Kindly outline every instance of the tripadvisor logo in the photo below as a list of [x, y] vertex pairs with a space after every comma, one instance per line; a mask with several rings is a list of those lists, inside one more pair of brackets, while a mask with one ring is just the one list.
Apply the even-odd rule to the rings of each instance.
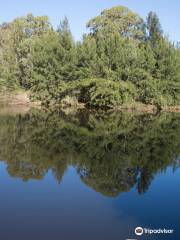
[[135, 232], [135, 234], [139, 236], [143, 234], [143, 228], [141, 227], [136, 227]]
[[153, 229], [138, 227], [136, 227], [135, 230], [135, 234], [139, 236], [143, 235], [144, 234], [173, 234], [174, 230], [172, 229], [164, 229], [166, 228], [160, 229], [162, 228], [157, 229]]

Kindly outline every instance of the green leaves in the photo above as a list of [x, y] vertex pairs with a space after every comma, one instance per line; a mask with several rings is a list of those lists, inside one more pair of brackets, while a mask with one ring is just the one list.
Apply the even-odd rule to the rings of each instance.
[[102, 194], [109, 196], [115, 196], [134, 187], [142, 194], [147, 190], [154, 176], [158, 173], [166, 170], [168, 166], [173, 166], [175, 170], [179, 165], [177, 159], [179, 158], [180, 152], [180, 115], [172, 113], [153, 114], [134, 114], [126, 112], [114, 111], [78, 111], [78, 113], [70, 114], [52, 110], [40, 111], [35, 109], [20, 115], [10, 112], [7, 114], [0, 114], [0, 141], [1, 145], [0, 158], [6, 162], [8, 173], [13, 177], [17, 177], [27, 181], [31, 179], [42, 179], [50, 169], [58, 182], [61, 181], [64, 174], [68, 166], [75, 166], [80, 177], [83, 182]]
[[126, 37], [134, 38], [136, 39], [140, 39], [142, 38], [144, 34], [143, 29], [144, 23], [143, 25], [143, 20], [136, 14], [131, 11], [127, 8], [122, 6], [118, 6], [107, 10], [102, 11], [100, 16], [98, 16], [94, 18], [87, 23], [87, 26], [93, 34], [96, 34], [101, 31], [107, 33], [114, 33], [118, 32], [121, 36]]
[[147, 23], [146, 26], [148, 31], [148, 35], [147, 37], [148, 39], [151, 43], [153, 47], [155, 47], [157, 43], [158, 43], [161, 38], [163, 38], [163, 31], [158, 17], [155, 12], [150, 12], [148, 15], [147, 19]]
[[165, 106], [180, 105], [180, 51], [178, 47], [170, 42], [164, 35], [158, 18], [155, 13], [150, 12], [146, 22], [137, 14], [122, 6], [118, 6], [105, 10], [98, 16], [89, 21], [87, 25], [90, 30], [89, 34], [84, 35], [81, 42], [75, 42], [71, 33], [67, 17], [61, 22], [57, 30], [53, 29], [46, 16], [38, 17], [29, 14], [25, 17], [18, 18], [11, 22], [0, 26], [0, 90], [12, 90], [18, 88], [22, 88], [31, 91], [33, 98], [38, 99], [47, 104], [54, 103], [60, 103], [63, 98], [71, 99], [71, 97], [80, 103], [85, 102], [86, 106], [100, 108], [113, 108], [117, 106], [134, 102], [149, 104], [153, 104], [159, 107]]

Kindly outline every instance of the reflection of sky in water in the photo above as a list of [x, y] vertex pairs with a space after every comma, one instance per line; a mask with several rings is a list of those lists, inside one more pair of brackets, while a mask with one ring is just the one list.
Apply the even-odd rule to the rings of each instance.
[[[128, 237], [135, 237], [133, 231], [136, 226], [150, 227], [155, 228], [161, 227], [174, 228], [178, 231], [178, 225], [180, 221], [180, 212], [179, 208], [180, 196], [180, 188], [177, 186], [180, 181], [180, 170], [173, 173], [171, 167], [163, 174], [156, 176], [151, 185], [147, 193], [140, 196], [134, 188], [127, 193], [123, 193], [115, 198], [104, 197], [99, 193], [97, 193], [82, 182], [73, 167], [69, 167], [64, 176], [62, 181], [59, 185], [50, 171], [42, 181], [30, 180], [24, 183], [22, 180], [9, 177], [4, 164], [0, 165], [1, 182], [0, 193], [1, 198], [0, 213], [0, 238], [5, 240], [8, 235], [10, 239], [92, 239], [105, 239], [109, 240], [124, 239]], [[176, 239], [174, 234], [172, 240]], [[161, 239], [172, 239], [165, 237]]]
[[[158, 236], [162, 239], [179, 239], [180, 233], [179, 229], [180, 217], [180, 210], [179, 206], [180, 200], [180, 190], [179, 186], [180, 180], [180, 169], [174, 172], [172, 168], [168, 168], [165, 173], [157, 175], [153, 181], [148, 191], [144, 195], [139, 195], [135, 189], [127, 193], [123, 194], [114, 201], [113, 202], [113, 206], [116, 212], [118, 213], [122, 211], [122, 215], [116, 217], [120, 218], [128, 216], [134, 217], [140, 226], [147, 228], [155, 229], [160, 228], [174, 229], [176, 233], [176, 237], [174, 234], [166, 236], [167, 235]], [[155, 236], [152, 236], [152, 239], [155, 239]]]
[[4, 165], [1, 164], [1, 188], [0, 192], [1, 196], [1, 204], [0, 208], [1, 214], [0, 236], [5, 236], [7, 230], [11, 227], [11, 232], [8, 233], [8, 236], [13, 236], [13, 229], [16, 233], [15, 236], [27, 238], [27, 234], [29, 238], [36, 236], [36, 235], [45, 239], [49, 239], [50, 235], [54, 239], [58, 239], [58, 237], [64, 237], [64, 239], [69, 239], [73, 237], [76, 239], [117, 239], [121, 236], [126, 234], [128, 222], [124, 219], [116, 219], [114, 210], [111, 203], [113, 200], [106, 197], [103, 197], [92, 190], [82, 183], [73, 168], [69, 168], [61, 184], [57, 184], [50, 172], [47, 175], [42, 181], [37, 181], [31, 180], [25, 183], [20, 180], [16, 180], [9, 177], [6, 172]]

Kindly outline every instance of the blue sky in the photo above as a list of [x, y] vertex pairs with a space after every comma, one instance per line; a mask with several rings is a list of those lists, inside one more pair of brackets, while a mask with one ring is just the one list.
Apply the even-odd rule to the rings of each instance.
[[80, 40], [82, 35], [86, 30], [85, 26], [87, 21], [93, 17], [99, 14], [103, 9], [112, 7], [118, 5], [123, 5], [128, 7], [132, 10], [140, 14], [144, 19], [150, 10], [155, 11], [159, 17], [165, 33], [168, 35], [171, 40], [176, 41], [180, 41], [180, 0], [117, 0], [88, 0], [90, 1], [82, 0], [19, 0], [0, 0], [1, 9], [0, 18], [0, 22], [10, 21], [16, 17], [25, 15], [30, 12], [36, 15], [48, 15], [52, 24], [56, 27], [61, 19], [65, 16], [67, 16], [69, 20], [72, 32], [76, 40]]

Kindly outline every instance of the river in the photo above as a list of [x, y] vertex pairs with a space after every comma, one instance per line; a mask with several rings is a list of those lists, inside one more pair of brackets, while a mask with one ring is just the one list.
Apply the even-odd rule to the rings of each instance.
[[[96, 112], [83, 110], [75, 111], [56, 111], [33, 109], [14, 110], [1, 107], [0, 114], [0, 214], [0, 239], [27, 240], [72, 240], [109, 240], [142, 239], [180, 239], [180, 167], [180, 114], [176, 113], [149, 114], [112, 112]], [[144, 234], [140, 237], [135, 235], [135, 227], [151, 229], [171, 229], [174, 233]]]

